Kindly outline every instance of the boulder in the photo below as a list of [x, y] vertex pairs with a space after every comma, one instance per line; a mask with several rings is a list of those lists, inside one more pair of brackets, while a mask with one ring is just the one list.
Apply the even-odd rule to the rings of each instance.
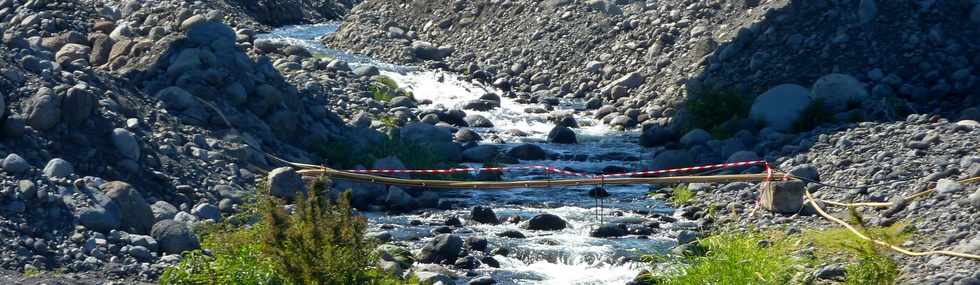
[[506, 230], [495, 235], [508, 238], [523, 239], [527, 237], [524, 234], [519, 231], [515, 230]]
[[487, 249], [488, 243], [487, 239], [480, 237], [476, 236], [472, 236], [466, 239], [466, 247], [470, 249], [470, 250], [479, 251], [484, 251]]
[[761, 189], [760, 202], [763, 208], [776, 213], [789, 214], [793, 214], [797, 213], [802, 209], [804, 198], [804, 191], [805, 183], [798, 180], [792, 180], [790, 181], [772, 182], [759, 184]]
[[168, 219], [160, 221], [153, 225], [150, 235], [158, 242], [159, 248], [162, 252], [170, 254], [180, 254], [185, 251], [198, 249], [200, 246], [197, 236], [192, 231], [190, 227], [185, 223]]
[[495, 126], [490, 120], [485, 117], [481, 115], [475, 114], [469, 114], [464, 119], [469, 127], [480, 128], [491, 128]]
[[97, 232], [106, 233], [119, 228], [120, 224], [120, 216], [117, 208], [108, 209], [100, 206], [91, 206], [80, 209], [77, 215], [78, 223], [86, 228]]
[[60, 158], [56, 158], [49, 160], [42, 172], [48, 177], [53, 178], [66, 178], [74, 173], [74, 170], [72, 164], [65, 160]]
[[61, 122], [62, 116], [61, 105], [62, 101], [60, 97], [54, 94], [54, 91], [48, 88], [42, 87], [29, 99], [24, 112], [27, 114], [27, 123], [33, 128], [40, 131], [48, 130], [54, 127]]
[[452, 135], [448, 129], [422, 123], [411, 123], [401, 128], [399, 133], [402, 140], [404, 142], [412, 144], [423, 144], [435, 142], [452, 142]]
[[935, 188], [938, 193], [943, 194], [950, 194], [959, 192], [963, 190], [964, 188], [962, 184], [954, 180], [948, 179], [940, 179], [937, 183]]
[[533, 217], [524, 224], [524, 228], [531, 230], [558, 231], [566, 228], [567, 222], [557, 215], [545, 213], [544, 214], [540, 214]]
[[82, 86], [77, 85], [68, 89], [65, 96], [62, 100], [62, 119], [67, 123], [71, 125], [81, 125], [89, 118], [96, 105], [96, 100], [94, 94]]
[[461, 108], [466, 110], [485, 111], [489, 111], [500, 106], [500, 101], [494, 101], [479, 99], [471, 100], [464, 103]]
[[3, 169], [7, 172], [13, 174], [19, 174], [30, 169], [31, 165], [22, 157], [15, 153], [10, 153], [7, 157], [3, 159], [2, 164]]
[[462, 152], [463, 160], [467, 162], [486, 163], [492, 162], [497, 156], [499, 152], [498, 146], [494, 145], [480, 145], [466, 149]]
[[546, 152], [539, 146], [532, 144], [523, 144], [512, 148], [508, 150], [507, 155], [514, 158], [524, 160], [542, 160], [546, 158]]
[[90, 53], [90, 48], [84, 45], [73, 43], [68, 43], [61, 47], [58, 51], [55, 56], [55, 62], [62, 66], [66, 66], [77, 60], [83, 60], [88, 61]]
[[436, 236], [431, 240], [427, 242], [418, 255], [420, 263], [453, 263], [460, 255], [462, 253], [464, 242], [459, 236], [450, 234], [441, 234]]
[[695, 161], [688, 151], [684, 150], [665, 150], [665, 151], [658, 153], [654, 158], [650, 168], [658, 170], [691, 166]]
[[360, 77], [369, 77], [377, 75], [380, 75], [380, 72], [378, 68], [374, 66], [365, 65], [361, 65], [353, 69], [353, 73], [357, 76]]
[[471, 285], [490, 285], [495, 284], [497, 283], [495, 279], [493, 277], [489, 276], [483, 276], [481, 277], [475, 278], [471, 280], [466, 284]]
[[807, 89], [801, 86], [794, 84], [782, 84], [771, 88], [767, 91], [756, 98], [750, 110], [750, 118], [756, 121], [764, 123], [766, 126], [779, 131], [788, 131], [793, 127], [794, 123], [798, 121], [803, 111], [810, 105], [812, 100]]
[[175, 206], [165, 201], [157, 201], [150, 206], [155, 222], [168, 219], [173, 219], [179, 211]]
[[566, 144], [576, 144], [577, 140], [576, 135], [574, 131], [567, 127], [561, 126], [556, 126], [549, 132], [547, 140], [551, 143]]
[[867, 98], [868, 94], [866, 89], [862, 83], [855, 78], [849, 75], [833, 73], [819, 78], [812, 87], [813, 99], [817, 101], [821, 101], [829, 111], [836, 113], [846, 111], [850, 104], [860, 103]]
[[167, 108], [180, 111], [197, 104], [197, 102], [193, 95], [179, 87], [173, 86], [158, 91], [156, 95], [158, 99], [164, 102]]
[[638, 72], [631, 72], [615, 80], [605, 87], [605, 89], [607, 92], [616, 87], [622, 87], [628, 89], [632, 89], [638, 87], [644, 83], [645, 77]]
[[706, 143], [712, 139], [712, 135], [706, 131], [702, 129], [695, 129], [690, 131], [686, 134], [680, 138], [680, 143], [686, 146], [702, 145]]
[[677, 134], [673, 129], [661, 124], [644, 124], [639, 141], [639, 144], [645, 147], [651, 147], [660, 146], [675, 141], [677, 138]]
[[444, 285], [449, 284], [455, 284], [454, 279], [446, 274], [434, 272], [423, 271], [415, 273], [418, 280], [418, 285], [433, 285], [442, 284]]
[[478, 223], [491, 224], [498, 224], [499, 221], [492, 208], [484, 206], [474, 206], [470, 214], [469, 219], [473, 221]]
[[120, 210], [120, 223], [121, 229], [130, 233], [144, 234], [148, 234], [156, 221], [152, 210], [139, 191], [131, 185], [120, 181], [114, 181], [103, 184], [101, 187], [105, 194]]
[[[400, 170], [407, 169], [406, 165], [396, 156], [388, 156], [383, 158], [375, 160], [372, 164], [372, 169], [385, 169]], [[410, 178], [410, 175], [407, 173], [395, 173], [390, 175], [401, 178]]]
[[[235, 47], [236, 36], [234, 31], [227, 25], [221, 22], [215, 21], [209, 21], [196, 24], [187, 22], [192, 19], [187, 19], [181, 25], [182, 30], [187, 31], [186, 35], [189, 42], [198, 46], [205, 46], [231, 48]], [[189, 27], [185, 27], [184, 24], [190, 24]]]
[[627, 228], [625, 224], [615, 223], [608, 223], [600, 226], [590, 232], [591, 237], [602, 238], [619, 237], [627, 235]]
[[129, 159], [136, 160], [140, 160], [140, 147], [135, 135], [128, 130], [121, 128], [115, 128], [112, 133], [111, 140], [113, 144], [122, 156]]
[[291, 167], [282, 167], [271, 170], [267, 177], [269, 190], [270, 194], [276, 197], [288, 200], [294, 199], [298, 193], [306, 193], [306, 188], [300, 175]]
[[[454, 137], [456, 141], [464, 143], [469, 142], [479, 142], [483, 138], [477, 133], [471, 129], [465, 128], [461, 129], [454, 134]], [[434, 114], [429, 114], [434, 116]]]
[[396, 211], [409, 211], [417, 209], [419, 204], [416, 198], [412, 196], [403, 190], [399, 187], [395, 186], [388, 187], [388, 192], [384, 200], [385, 205], [389, 210]]
[[221, 217], [220, 215], [220, 211], [217, 207], [212, 204], [208, 203], [201, 203], [192, 208], [191, 214], [197, 217], [202, 220], [220, 221]]
[[449, 56], [454, 52], [454, 48], [450, 46], [442, 46], [438, 47], [431, 43], [423, 41], [413, 41], [411, 45], [411, 49], [415, 57], [419, 59], [426, 60], [430, 60], [439, 61]]

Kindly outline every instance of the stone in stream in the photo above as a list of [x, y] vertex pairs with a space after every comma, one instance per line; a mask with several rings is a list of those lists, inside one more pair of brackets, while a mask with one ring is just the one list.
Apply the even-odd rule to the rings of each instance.
[[610, 223], [608, 224], [604, 224], [595, 229], [590, 232], [590, 236], [598, 238], [602, 238], [619, 237], [627, 235], [627, 230], [626, 225], [618, 223]]
[[531, 230], [558, 231], [566, 228], [567, 222], [557, 215], [545, 213], [533, 217], [522, 226], [525, 228]]
[[454, 264], [456, 268], [465, 269], [475, 269], [479, 267], [480, 263], [480, 262], [476, 257], [469, 255], [464, 257], [463, 257], [456, 260]]
[[495, 145], [478, 145], [480, 146], [472, 147], [467, 149], [462, 152], [463, 160], [467, 162], [484, 163], [488, 163], [493, 161], [497, 156], [499, 152], [499, 147]]
[[452, 277], [441, 273], [433, 272], [428, 272], [424, 271], [415, 273], [417, 278], [420, 285], [451, 284], [456, 284]]
[[498, 233], [497, 232], [497, 236], [511, 238], [522, 239], [527, 237], [524, 234], [519, 231], [515, 230], [505, 230], [505, 231]]
[[462, 251], [464, 243], [462, 239], [459, 236], [450, 234], [439, 234], [431, 240], [423, 247], [418, 255], [420, 263], [453, 263], [459, 256]]
[[471, 211], [469, 219], [473, 221], [478, 223], [491, 224], [498, 224], [499, 221], [492, 208], [484, 206], [474, 206]]
[[549, 143], [566, 144], [577, 144], [577, 139], [575, 133], [570, 128], [563, 126], [555, 126], [549, 133], [547, 139]]
[[470, 250], [479, 251], [484, 251], [487, 249], [488, 245], [488, 241], [484, 238], [475, 236], [471, 236], [466, 239], [466, 247], [470, 249]]
[[481, 258], [481, 262], [489, 267], [494, 268], [498, 268], [500, 267], [500, 263], [494, 257], [490, 256], [483, 256], [485, 257]]
[[514, 158], [522, 160], [542, 160], [546, 158], [546, 152], [539, 146], [532, 144], [523, 144], [510, 149], [507, 151], [507, 155]]
[[497, 283], [495, 279], [494, 279], [490, 276], [483, 276], [481, 277], [475, 278], [471, 280], [466, 284], [471, 285], [490, 285], [495, 284]]

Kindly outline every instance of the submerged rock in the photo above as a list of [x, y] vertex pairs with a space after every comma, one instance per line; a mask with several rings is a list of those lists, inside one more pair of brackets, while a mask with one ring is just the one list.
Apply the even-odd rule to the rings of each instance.
[[559, 216], [552, 214], [545, 213], [533, 217], [522, 226], [525, 228], [531, 230], [556, 231], [564, 229], [567, 227], [567, 222]]

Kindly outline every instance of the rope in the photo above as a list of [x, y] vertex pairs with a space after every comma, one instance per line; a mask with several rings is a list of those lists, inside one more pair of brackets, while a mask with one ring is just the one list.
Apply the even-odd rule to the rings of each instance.
[[852, 233], [860, 238], [891, 249], [895, 251], [906, 255], [913, 256], [942, 255], [971, 259], [976, 260], [980, 260], [980, 255], [976, 255], [951, 251], [943, 250], [918, 252], [909, 250], [880, 240], [873, 239], [862, 233], [851, 225], [842, 220], [841, 220], [830, 215], [823, 210], [816, 201], [820, 201], [813, 197], [809, 190], [803, 190], [806, 197], [811, 203], [819, 215], [846, 228]]

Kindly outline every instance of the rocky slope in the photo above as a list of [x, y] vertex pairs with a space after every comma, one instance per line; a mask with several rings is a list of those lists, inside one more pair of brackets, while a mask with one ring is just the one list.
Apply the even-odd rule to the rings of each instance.
[[[179, 252], [199, 246], [187, 223], [220, 219], [220, 213], [233, 212], [254, 189], [255, 182], [280, 163], [270, 160], [263, 152], [274, 153], [292, 161], [323, 163], [314, 146], [340, 141], [351, 142], [381, 136], [376, 130], [349, 127], [333, 110], [331, 100], [348, 95], [344, 90], [313, 88], [288, 81], [274, 65], [268, 53], [252, 47], [253, 31], [265, 27], [250, 18], [239, 18], [234, 10], [221, 9], [218, 2], [152, 1], [0, 1], [3, 40], [0, 46], [0, 104], [3, 124], [0, 151], [3, 155], [0, 200], [0, 237], [7, 241], [0, 247], [2, 268], [18, 271], [53, 270], [93, 275], [98, 279], [155, 280], [164, 268], [177, 261]], [[271, 57], [329, 73], [338, 86], [353, 85], [350, 94], [366, 93], [366, 86], [355, 91], [358, 81], [367, 81], [347, 70], [330, 69], [308, 54], [290, 57], [278, 49]], [[337, 15], [319, 10], [301, 21], [315, 21]], [[306, 6], [328, 1], [305, 1]]]
[[848, 75], [865, 88], [863, 104], [869, 117], [897, 120], [894, 110], [914, 106], [910, 112], [945, 112], [955, 119], [961, 109], [979, 104], [976, 93], [980, 45], [975, 39], [980, 35], [980, 7], [973, 1], [721, 1], [379, 1], [366, 1], [354, 9], [337, 34], [323, 41], [333, 46], [401, 62], [441, 61], [433, 66], [444, 66], [516, 92], [513, 96], [534, 98], [571, 97], [588, 99], [591, 107], [612, 106], [609, 112], [599, 112], [606, 122], [629, 126], [654, 118], [672, 117], [689, 94], [707, 86], [719, 86], [755, 96], [775, 86], [788, 83], [809, 86], [826, 74], [836, 73]]

